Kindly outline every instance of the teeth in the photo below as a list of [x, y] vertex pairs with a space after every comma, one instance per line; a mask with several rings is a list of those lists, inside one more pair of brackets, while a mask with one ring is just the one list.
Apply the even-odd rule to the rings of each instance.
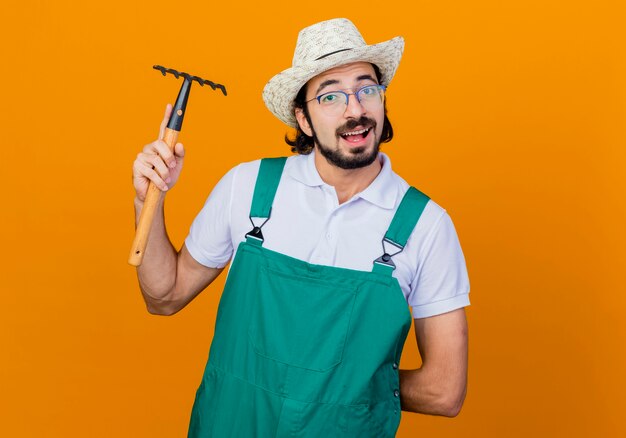
[[357, 135], [362, 134], [368, 131], [370, 129], [368, 128], [369, 129], [364, 129], [362, 130], [345, 133], [342, 134], [342, 136], [344, 136]]

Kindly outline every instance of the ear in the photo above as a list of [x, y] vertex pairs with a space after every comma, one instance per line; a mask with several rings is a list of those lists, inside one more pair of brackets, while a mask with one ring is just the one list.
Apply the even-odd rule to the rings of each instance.
[[295, 108], [295, 116], [297, 121], [300, 128], [307, 136], [312, 137], [312, 130], [310, 124], [309, 124], [307, 119], [302, 108]]

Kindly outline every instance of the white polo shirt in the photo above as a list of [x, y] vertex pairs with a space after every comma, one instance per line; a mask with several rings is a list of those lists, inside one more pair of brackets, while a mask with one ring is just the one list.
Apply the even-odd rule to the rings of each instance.
[[[262, 229], [265, 248], [311, 263], [371, 272], [373, 261], [383, 254], [382, 239], [409, 185], [392, 170], [388, 155], [380, 154], [382, 170], [373, 182], [363, 191], [340, 205], [334, 187], [324, 183], [314, 165], [314, 152], [309, 155], [296, 155], [288, 158], [274, 200], [270, 218]], [[397, 267], [392, 274], [398, 281], [414, 318], [434, 316], [469, 305], [469, 282], [463, 254], [452, 221], [444, 209], [431, 200], [427, 204], [403, 251], [392, 258]], [[193, 223], [185, 243], [192, 257], [203, 265], [216, 268], [226, 266], [233, 256], [238, 245], [252, 228], [249, 215], [260, 160], [239, 164], [229, 171], [216, 186]], [[254, 224], [260, 225], [258, 218]]]

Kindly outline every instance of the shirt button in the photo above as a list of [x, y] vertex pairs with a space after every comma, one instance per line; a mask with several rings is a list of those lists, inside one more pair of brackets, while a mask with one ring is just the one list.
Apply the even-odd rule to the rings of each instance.
[[399, 393], [400, 394], [398, 390], [396, 390], [398, 389], [394, 390], [394, 397], [399, 397]]
[[393, 363], [392, 367], [394, 368], [392, 369], [398, 369], [398, 365], [397, 363]]
[[333, 236], [332, 235], [331, 233], [328, 233], [326, 236], [327, 239], [330, 240], [331, 240]]

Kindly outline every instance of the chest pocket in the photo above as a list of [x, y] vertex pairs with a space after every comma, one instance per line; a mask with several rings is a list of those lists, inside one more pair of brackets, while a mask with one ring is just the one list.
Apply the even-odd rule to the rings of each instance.
[[258, 289], [251, 313], [249, 332], [249, 338], [257, 354], [266, 358], [292, 366], [320, 372], [326, 371], [336, 366], [341, 362], [356, 298], [356, 289], [345, 285], [338, 285], [316, 278], [276, 271], [264, 266], [260, 271]]

